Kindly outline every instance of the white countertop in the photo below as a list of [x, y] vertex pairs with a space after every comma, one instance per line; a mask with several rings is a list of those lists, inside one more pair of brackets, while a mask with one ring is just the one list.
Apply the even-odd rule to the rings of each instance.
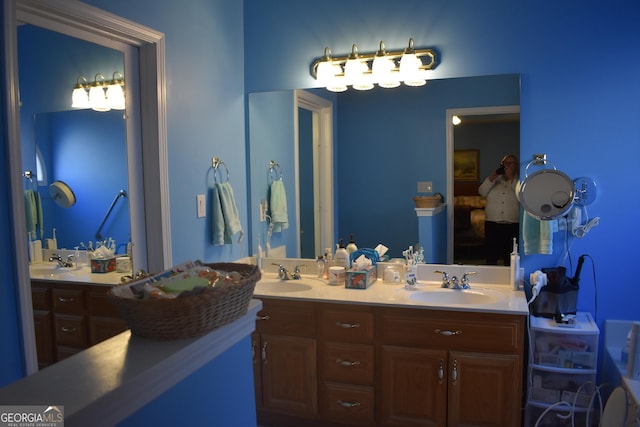
[[622, 348], [625, 344], [627, 335], [631, 327], [632, 321], [620, 320], [605, 320], [605, 332], [604, 336], [607, 361], [613, 364], [619, 375], [621, 381], [629, 392], [636, 406], [640, 406], [640, 381], [627, 377], [627, 364], [621, 361]]
[[95, 424], [95, 420], [100, 420], [101, 425], [115, 425], [218, 356], [255, 330], [255, 318], [263, 303], [257, 300], [251, 300], [248, 311], [244, 316], [201, 337], [169, 341], [159, 341], [133, 336], [127, 331], [0, 389], [0, 401], [4, 405], [41, 405], [55, 402], [64, 406], [65, 421], [70, 425], [86, 426]]
[[[439, 282], [432, 282], [420, 281], [416, 291], [410, 291], [405, 289], [403, 284], [388, 284], [379, 279], [366, 289], [349, 289], [342, 286], [329, 285], [327, 281], [316, 277], [303, 275], [302, 281], [291, 280], [282, 282], [282, 287], [278, 287], [277, 273], [267, 271], [263, 273], [262, 280], [257, 283], [254, 293], [255, 297], [268, 297], [286, 299], [329, 302], [344, 302], [358, 304], [433, 309], [527, 315], [529, 312], [525, 295], [523, 291], [514, 291], [508, 284], [498, 284], [476, 283], [471, 280], [470, 290], [441, 289]], [[497, 301], [486, 304], [438, 304], [433, 302], [417, 301], [413, 299], [411, 295], [422, 290], [449, 292], [486, 292], [496, 296]], [[296, 281], [301, 284], [300, 289], [296, 290]]]
[[116, 285], [121, 283], [121, 279], [126, 273], [113, 272], [105, 273], [92, 273], [90, 266], [83, 266], [79, 268], [74, 267], [68, 268], [57, 267], [55, 263], [41, 263], [29, 265], [31, 279], [51, 281], [77, 283], [107, 285]]

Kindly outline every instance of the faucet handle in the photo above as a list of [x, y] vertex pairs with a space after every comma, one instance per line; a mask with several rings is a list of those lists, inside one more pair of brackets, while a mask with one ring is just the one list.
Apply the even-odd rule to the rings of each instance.
[[433, 272], [437, 274], [442, 274], [442, 287], [446, 287], [445, 288], [449, 287], [451, 283], [448, 273], [444, 271], [436, 270]]
[[475, 271], [471, 271], [469, 272], [465, 272], [462, 277], [461, 282], [461, 284], [464, 289], [468, 289], [469, 287], [469, 280], [468, 276], [476, 274], [476, 272]]

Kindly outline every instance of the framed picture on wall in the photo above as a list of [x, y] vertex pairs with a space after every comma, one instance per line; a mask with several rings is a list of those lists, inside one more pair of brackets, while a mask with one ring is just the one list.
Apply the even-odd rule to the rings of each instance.
[[469, 149], [467, 150], [454, 150], [454, 181], [479, 181], [479, 149]]

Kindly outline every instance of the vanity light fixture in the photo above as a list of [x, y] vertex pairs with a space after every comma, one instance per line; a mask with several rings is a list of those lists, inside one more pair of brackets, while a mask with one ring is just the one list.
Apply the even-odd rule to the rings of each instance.
[[77, 78], [77, 82], [72, 93], [72, 103], [71, 107], [75, 109], [85, 109], [90, 108], [88, 93], [89, 84], [85, 76], [80, 76]]
[[102, 112], [112, 110], [110, 109], [125, 110], [124, 79], [123, 73], [115, 72], [111, 80], [107, 81], [102, 73], [95, 74], [94, 83], [89, 83], [85, 76], [78, 76], [76, 84], [72, 93], [72, 103], [71, 107], [75, 109], [91, 109]]
[[428, 78], [428, 71], [436, 68], [438, 62], [436, 52], [432, 49], [414, 49], [414, 39], [410, 37], [407, 49], [399, 51], [386, 51], [384, 43], [382, 40], [377, 52], [364, 54], [359, 53], [356, 45], [352, 44], [352, 51], [348, 56], [340, 57], [332, 57], [330, 48], [326, 47], [324, 56], [315, 60], [311, 66], [311, 74], [321, 85], [334, 92], [343, 92], [350, 86], [357, 90], [368, 90], [373, 88], [375, 83], [384, 88], [391, 88], [398, 87], [402, 81], [407, 86], [421, 86], [425, 84]]

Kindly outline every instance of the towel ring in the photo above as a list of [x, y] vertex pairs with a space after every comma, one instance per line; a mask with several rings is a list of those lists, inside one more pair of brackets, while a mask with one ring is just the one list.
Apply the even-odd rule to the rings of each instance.
[[282, 180], [282, 172], [281, 168], [279, 164], [273, 160], [270, 160], [269, 165], [269, 178], [270, 182], [273, 182], [277, 180]]
[[[225, 163], [221, 161], [218, 157], [214, 157], [212, 160], [212, 166], [214, 170], [214, 180], [216, 183], [221, 182], [228, 182], [229, 180], [229, 172], [227, 167]], [[224, 181], [222, 176], [222, 172], [220, 170], [220, 181], [218, 180], [217, 173], [219, 172], [219, 168], [220, 166], [224, 166], [226, 173], [226, 181]]]

